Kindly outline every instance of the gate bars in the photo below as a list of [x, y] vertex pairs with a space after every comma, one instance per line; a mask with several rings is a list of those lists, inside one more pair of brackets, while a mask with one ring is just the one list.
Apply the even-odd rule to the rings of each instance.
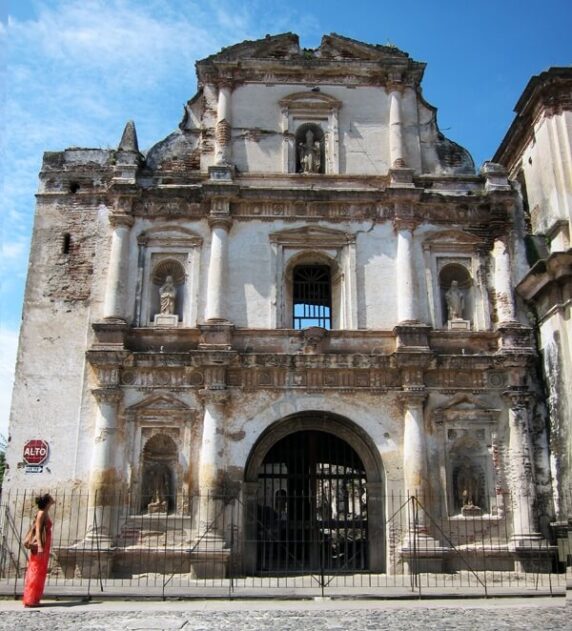
[[[563, 592], [572, 566], [572, 528], [567, 521], [549, 523], [541, 514], [535, 520], [546, 525], [541, 538], [514, 538], [510, 530], [513, 511], [529, 510], [513, 503], [509, 495], [503, 497], [503, 511], [482, 515], [474, 507], [464, 515], [442, 516], [431, 514], [423, 497], [394, 495], [383, 496], [385, 518], [384, 537], [369, 537], [367, 501], [362, 489], [349, 496], [345, 493], [342, 473], [328, 472], [310, 492], [286, 496], [274, 482], [259, 484], [258, 494], [246, 502], [235, 495], [176, 496], [172, 502], [175, 512], [139, 512], [139, 498], [126, 493], [108, 497], [104, 507], [98, 498], [79, 491], [51, 492], [56, 502], [51, 512], [53, 536], [46, 594], [57, 595], [62, 593], [88, 597], [95, 593], [164, 597], [343, 596], [440, 595], [457, 592], [478, 595], [540, 591], [551, 594]], [[28, 552], [20, 543], [34, 515], [34, 498], [40, 491], [11, 490], [0, 497], [0, 594], [18, 596], [22, 592]], [[370, 564], [372, 546], [380, 546], [386, 566], [374, 569]]]

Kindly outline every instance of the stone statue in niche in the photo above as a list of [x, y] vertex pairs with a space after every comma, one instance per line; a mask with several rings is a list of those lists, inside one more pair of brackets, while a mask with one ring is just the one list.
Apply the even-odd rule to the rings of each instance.
[[176, 302], [176, 295], [177, 293], [172, 276], [168, 275], [165, 280], [164, 284], [159, 288], [160, 302], [160, 314], [171, 315], [175, 314]]
[[321, 163], [321, 143], [317, 140], [315, 138], [314, 132], [310, 129], [308, 129], [305, 135], [305, 141], [299, 143], [298, 150], [300, 168], [302, 173], [320, 173]]
[[159, 513], [168, 512], [169, 503], [169, 499], [171, 495], [171, 472], [167, 464], [157, 462], [149, 464], [146, 468], [144, 479], [146, 484], [145, 493], [152, 498], [147, 507], [148, 513]]
[[452, 280], [450, 287], [445, 294], [448, 316], [448, 320], [456, 320], [463, 319], [464, 301], [464, 294], [458, 285], [458, 281]]
[[478, 505], [481, 500], [481, 477], [477, 468], [471, 465], [463, 464], [457, 469], [456, 476], [456, 490], [457, 501], [461, 506], [461, 512], [464, 516], [477, 515], [481, 514], [481, 507]]

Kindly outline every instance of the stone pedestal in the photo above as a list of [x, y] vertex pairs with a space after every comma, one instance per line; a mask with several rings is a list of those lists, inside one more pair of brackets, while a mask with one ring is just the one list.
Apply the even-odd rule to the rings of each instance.
[[53, 552], [63, 572], [66, 579], [71, 578], [86, 578], [90, 579], [109, 578], [112, 576], [112, 571], [114, 554], [114, 550], [110, 548], [106, 549], [101, 549], [85, 546], [83, 542], [76, 546], [64, 548], [53, 548]]
[[156, 314], [154, 317], [154, 325], [160, 327], [174, 327], [178, 326], [179, 320], [178, 315], [174, 314]]
[[450, 549], [442, 546], [432, 537], [423, 530], [414, 530], [413, 528], [403, 542], [400, 552], [401, 556], [404, 561], [405, 567], [408, 572], [413, 574], [420, 573], [442, 573], [446, 556]]
[[471, 324], [469, 320], [459, 319], [448, 320], [448, 330], [459, 331], [470, 331], [471, 327]]
[[191, 574], [192, 578], [201, 579], [226, 578], [229, 558], [230, 556], [230, 550], [225, 547], [223, 539], [215, 533], [208, 533], [203, 535], [195, 544], [190, 554], [191, 564]]

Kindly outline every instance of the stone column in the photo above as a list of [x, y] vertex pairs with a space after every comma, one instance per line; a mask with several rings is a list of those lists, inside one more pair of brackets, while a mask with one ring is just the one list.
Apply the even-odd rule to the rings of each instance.
[[513, 527], [513, 541], [516, 546], [531, 546], [534, 541], [538, 542], [541, 538], [536, 526], [534, 513], [536, 501], [536, 491], [534, 479], [534, 468], [530, 435], [530, 411], [531, 395], [525, 392], [508, 390], [505, 394], [510, 406], [508, 411], [509, 419], [509, 484], [512, 497]]
[[231, 135], [232, 131], [231, 122], [231, 99], [232, 89], [230, 81], [225, 81], [220, 83], [218, 92], [217, 111], [217, 119], [215, 133], [215, 164], [221, 166], [231, 164], [232, 158], [232, 140]]
[[122, 393], [119, 387], [105, 387], [93, 389], [92, 393], [96, 399], [98, 406], [96, 418], [89, 484], [89, 504], [91, 511], [91, 521], [88, 526], [88, 538], [96, 539], [99, 549], [111, 547], [113, 536], [112, 526], [114, 517], [114, 507], [119, 505], [120, 475], [115, 466], [115, 451], [117, 446], [118, 412], [118, 405], [122, 398]]
[[[225, 407], [229, 397], [228, 390], [223, 386], [211, 386], [199, 391], [204, 403], [204, 413], [199, 462], [198, 486], [200, 495], [193, 511], [194, 533], [192, 545], [191, 562], [192, 574], [198, 578], [225, 578], [228, 559], [230, 552], [225, 546], [223, 527], [226, 507], [228, 499], [224, 495], [224, 455]], [[208, 372], [220, 373], [218, 381], [224, 381], [225, 367], [210, 368]]]
[[122, 213], [112, 213], [109, 218], [110, 223], [112, 227], [111, 250], [105, 292], [103, 314], [105, 319], [126, 319], [125, 306], [127, 275], [129, 240], [130, 229], [134, 219], [129, 215]]
[[427, 450], [424, 421], [424, 404], [427, 395], [423, 390], [404, 392], [401, 398], [404, 416], [403, 455], [404, 489], [407, 497], [412, 498], [407, 507], [407, 513], [403, 515], [405, 521], [403, 525], [407, 530], [401, 549], [401, 554], [410, 572], [438, 572], [442, 570], [445, 548], [441, 547], [436, 539], [432, 537], [428, 530], [430, 522], [426, 512], [431, 510], [428, 495], [427, 472]]
[[390, 169], [403, 168], [407, 166], [405, 155], [405, 149], [403, 135], [401, 109], [401, 99], [402, 95], [400, 87], [394, 85], [389, 88], [389, 141]]
[[215, 218], [209, 218], [211, 230], [211, 244], [207, 285], [207, 297], [205, 313], [206, 322], [227, 322], [226, 285], [228, 259], [228, 236], [232, 221], [228, 218]]
[[419, 496], [422, 503], [426, 488], [427, 467], [426, 460], [426, 449], [423, 408], [426, 397], [426, 392], [409, 392], [403, 394], [401, 399], [404, 415], [403, 458], [403, 463], [405, 490], [407, 496]]
[[414, 226], [405, 222], [397, 221], [395, 227], [397, 234], [396, 273], [397, 317], [398, 322], [413, 322], [417, 321], [417, 302], [414, 285], [414, 270], [412, 244]]
[[494, 261], [494, 279], [495, 299], [497, 314], [497, 320], [498, 324], [513, 322], [515, 321], [515, 311], [511, 278], [511, 270], [510, 259], [507, 246], [502, 240], [497, 239], [494, 244], [492, 254]]

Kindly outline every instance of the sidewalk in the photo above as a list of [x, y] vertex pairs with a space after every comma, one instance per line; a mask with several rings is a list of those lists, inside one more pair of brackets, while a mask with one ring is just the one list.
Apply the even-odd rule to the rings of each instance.
[[30, 631], [51, 629], [61, 631], [171, 630], [198, 631], [237, 630], [254, 631], [291, 631], [303, 629], [307, 631], [367, 631], [388, 629], [400, 631], [455, 628], [461, 631], [495, 631], [499, 629], [564, 630], [572, 628], [572, 607], [564, 597], [535, 598], [384, 601], [376, 600], [319, 599], [289, 601], [281, 600], [206, 600], [170, 601], [94, 600], [87, 602], [72, 598], [59, 601], [47, 600], [40, 609], [24, 609], [20, 601], [0, 600], [0, 630], [24, 629]]

